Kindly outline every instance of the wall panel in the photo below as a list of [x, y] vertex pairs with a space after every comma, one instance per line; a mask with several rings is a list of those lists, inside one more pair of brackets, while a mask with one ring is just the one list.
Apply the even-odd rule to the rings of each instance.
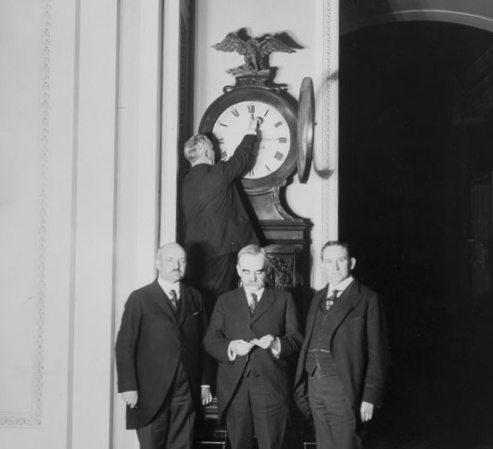
[[88, 447], [109, 447], [111, 433], [113, 340], [115, 199], [117, 48], [118, 2], [29, 0], [21, 1], [2, 1], [0, 8], [0, 98], [0, 215], [2, 256], [0, 264], [0, 355], [2, 362], [0, 373], [0, 446], [26, 449], [37, 448], [66, 449]]
[[2, 2], [0, 9], [0, 92], [0, 218], [2, 257], [0, 261], [0, 354], [2, 361], [0, 376], [0, 437], [3, 447], [36, 448], [42, 447], [65, 448], [68, 410], [67, 376], [69, 365], [69, 314], [71, 298], [70, 282], [71, 276], [73, 125], [73, 96], [75, 27], [75, 0], [55, 4], [51, 1], [28, 0], [21, 2], [11, 0]]

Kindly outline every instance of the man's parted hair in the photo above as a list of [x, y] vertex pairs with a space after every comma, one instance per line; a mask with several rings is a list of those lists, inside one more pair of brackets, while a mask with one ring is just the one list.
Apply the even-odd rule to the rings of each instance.
[[351, 248], [348, 242], [336, 240], [331, 240], [333, 241], [328, 241], [322, 246], [321, 253], [321, 258], [323, 257], [323, 253], [326, 248], [329, 247], [338, 246], [343, 248], [347, 251], [348, 257], [349, 258], [353, 257]]
[[269, 265], [269, 260], [266, 253], [265, 249], [256, 244], [249, 244], [241, 249], [238, 253], [237, 258], [238, 265], [240, 260], [243, 255], [251, 255], [255, 256], [260, 254], [263, 255], [264, 261], [264, 265], [267, 266]]
[[205, 147], [210, 147], [212, 150], [212, 143], [206, 135], [202, 134], [198, 134], [189, 138], [186, 142], [184, 146], [184, 157], [192, 164], [198, 160], [200, 156], [199, 150]]

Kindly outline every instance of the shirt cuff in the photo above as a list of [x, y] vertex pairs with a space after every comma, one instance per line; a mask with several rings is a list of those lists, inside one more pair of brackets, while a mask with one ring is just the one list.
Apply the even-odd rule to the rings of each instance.
[[272, 354], [275, 358], [279, 358], [281, 350], [281, 345], [279, 337], [276, 337], [270, 349], [271, 349]]
[[210, 385], [201, 385], [201, 388], [209, 388], [210, 390]]
[[255, 135], [256, 137], [257, 133], [255, 130], [254, 130], [249, 130], [245, 132], [245, 135]]

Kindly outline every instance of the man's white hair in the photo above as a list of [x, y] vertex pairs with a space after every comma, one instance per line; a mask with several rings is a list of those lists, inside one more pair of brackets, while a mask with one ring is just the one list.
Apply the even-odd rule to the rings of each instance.
[[242, 256], [247, 255], [253, 255], [255, 256], [260, 254], [263, 255], [264, 259], [264, 264], [265, 266], [269, 265], [269, 260], [266, 252], [265, 249], [256, 244], [249, 244], [241, 249], [238, 253], [237, 260], [238, 265]]

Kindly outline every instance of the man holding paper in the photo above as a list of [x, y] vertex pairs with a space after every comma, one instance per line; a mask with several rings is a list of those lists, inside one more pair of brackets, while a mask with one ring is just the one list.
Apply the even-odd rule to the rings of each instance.
[[255, 435], [259, 449], [280, 448], [283, 440], [291, 390], [290, 368], [289, 359], [296, 358], [302, 339], [298, 326], [297, 312], [292, 296], [287, 292], [266, 286], [266, 269], [268, 261], [264, 250], [257, 245], [248, 245], [238, 252], [237, 271], [241, 279], [242, 287], [221, 295], [216, 303], [204, 341], [206, 350], [218, 360], [217, 391], [219, 415], [220, 419], [224, 417], [232, 449], [250, 449]]

